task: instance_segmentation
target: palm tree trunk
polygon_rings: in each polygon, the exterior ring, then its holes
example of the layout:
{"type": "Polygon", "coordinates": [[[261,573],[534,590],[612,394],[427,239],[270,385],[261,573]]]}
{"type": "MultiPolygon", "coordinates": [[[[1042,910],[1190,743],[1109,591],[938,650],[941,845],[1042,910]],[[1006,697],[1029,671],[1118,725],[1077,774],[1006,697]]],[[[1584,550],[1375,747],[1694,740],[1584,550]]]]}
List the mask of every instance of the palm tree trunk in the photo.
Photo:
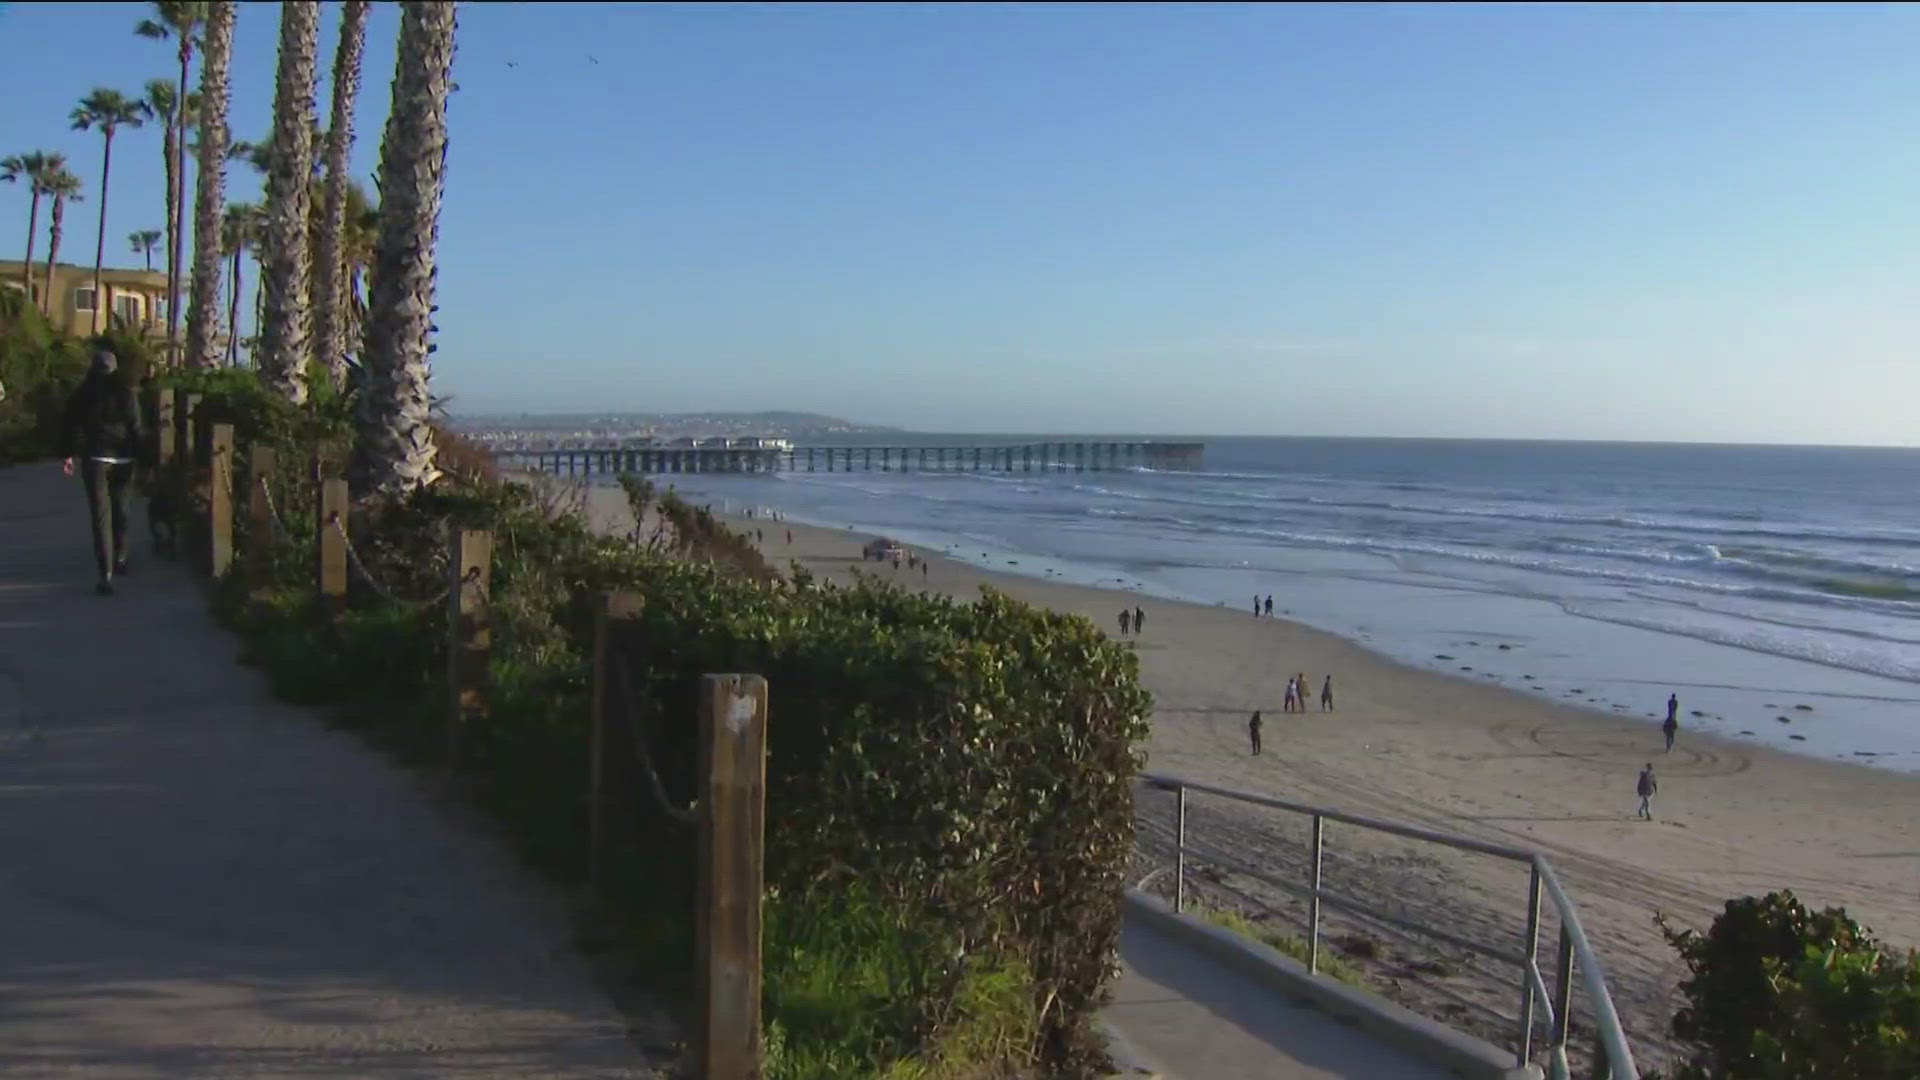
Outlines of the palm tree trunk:
{"type": "Polygon", "coordinates": [[[235,0],[208,0],[201,68],[201,108],[199,174],[195,206],[195,248],[187,326],[187,362],[201,368],[217,368],[220,358],[217,341],[219,328],[218,302],[221,253],[221,228],[224,211],[224,173],[228,137],[229,65],[236,8],[235,0]]]}
{"type": "Polygon", "coordinates": [[[261,253],[265,310],[256,365],[264,379],[297,405],[307,398],[307,373],[312,359],[309,231],[312,223],[311,205],[317,38],[319,15],[319,0],[285,0],[282,7],[279,61],[275,96],[273,146],[266,201],[266,234],[261,253]]]}
{"type": "Polygon", "coordinates": [[[173,176],[173,186],[169,191],[171,228],[169,239],[169,273],[167,303],[167,329],[168,351],[171,365],[178,367],[182,361],[178,336],[178,310],[183,293],[184,260],[183,243],[185,230],[186,136],[185,113],[190,95],[188,82],[193,43],[190,33],[179,36],[180,77],[171,134],[173,141],[169,148],[169,167],[173,176]]]}
{"type": "Polygon", "coordinates": [[[231,281],[228,310],[228,322],[237,329],[229,337],[227,352],[227,366],[238,367],[239,335],[237,331],[240,299],[242,288],[242,266],[243,250],[237,247],[232,254],[231,281]]]}
{"type": "Polygon", "coordinates": [[[30,182],[35,185],[32,189],[31,194],[29,227],[22,270],[22,289],[28,303],[33,305],[32,288],[32,269],[37,227],[37,216],[41,193],[37,185],[39,180],[35,178],[30,182]]]}
{"type": "MultiPolygon", "coordinates": [[[[165,359],[168,366],[173,366],[177,361],[172,331],[173,310],[178,301],[177,239],[179,232],[179,214],[178,197],[180,178],[176,168],[177,143],[181,141],[176,134],[176,116],[163,117],[163,164],[166,205],[165,211],[168,330],[168,340],[165,359]]],[[[186,96],[184,85],[179,92],[181,99],[186,96]]],[[[151,270],[151,249],[147,256],[151,270]]]]}
{"type": "Polygon", "coordinates": [[[326,164],[324,217],[318,240],[314,278],[315,352],[336,390],[344,387],[346,371],[345,295],[343,241],[346,222],[347,178],[352,141],[354,104],[361,84],[361,65],[370,0],[346,0],[333,73],[330,123],[325,150],[326,164]]]}
{"type": "Polygon", "coordinates": [[[50,241],[43,296],[44,313],[50,320],[53,316],[53,282],[58,253],[63,233],[64,205],[65,199],[56,195],[51,208],[50,241]]]}
{"type": "Polygon", "coordinates": [[[103,169],[100,188],[99,227],[96,248],[96,262],[93,278],[94,299],[92,317],[92,331],[97,334],[101,328],[101,314],[104,302],[101,286],[102,273],[111,158],[111,148],[114,132],[112,126],[103,126],[103,169]]]}
{"type": "Polygon", "coordinates": [[[451,0],[409,0],[403,3],[391,108],[383,139],[380,172],[380,225],[363,357],[368,382],[362,391],[355,465],[363,491],[399,496],[433,483],[439,476],[431,427],[431,337],[436,279],[435,245],[444,186],[447,139],[446,117],[456,30],[456,3],[451,0]]]}

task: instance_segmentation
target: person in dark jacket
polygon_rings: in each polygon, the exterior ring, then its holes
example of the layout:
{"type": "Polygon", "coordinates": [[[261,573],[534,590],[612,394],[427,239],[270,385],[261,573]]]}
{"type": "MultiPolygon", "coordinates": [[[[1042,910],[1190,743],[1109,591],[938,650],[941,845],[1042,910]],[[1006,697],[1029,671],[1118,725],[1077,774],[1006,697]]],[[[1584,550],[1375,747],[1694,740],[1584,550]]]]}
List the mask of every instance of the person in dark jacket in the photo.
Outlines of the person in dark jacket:
{"type": "Polygon", "coordinates": [[[144,437],[141,411],[133,389],[110,350],[96,351],[88,374],[67,403],[61,439],[65,473],[73,475],[77,459],[89,506],[98,578],[96,589],[102,595],[113,594],[113,576],[126,573],[128,548],[127,501],[144,437]]]}

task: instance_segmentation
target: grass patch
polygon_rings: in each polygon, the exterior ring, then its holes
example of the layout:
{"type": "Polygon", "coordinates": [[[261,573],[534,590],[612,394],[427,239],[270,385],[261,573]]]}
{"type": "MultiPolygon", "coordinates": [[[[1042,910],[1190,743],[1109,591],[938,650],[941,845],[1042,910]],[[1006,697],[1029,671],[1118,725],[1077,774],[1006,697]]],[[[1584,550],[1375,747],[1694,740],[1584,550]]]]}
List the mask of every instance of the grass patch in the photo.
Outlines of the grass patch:
{"type": "Polygon", "coordinates": [[[769,1080],[836,1080],[855,1077],[876,1080],[929,1080],[952,1077],[1003,1077],[1034,1038],[1032,981],[1025,961],[1000,951],[966,955],[948,972],[925,971],[929,940],[951,932],[934,919],[904,917],[899,903],[883,903],[857,888],[813,898],[769,897],[765,962],[766,1074],[769,1080]],[[922,1011],[926,995],[914,989],[929,979],[952,983],[947,1015],[929,1017],[922,1011]]]}
{"type": "MultiPolygon", "coordinates": [[[[1309,962],[1309,943],[1303,938],[1266,927],[1258,926],[1240,912],[1206,905],[1197,905],[1193,909],[1196,914],[1210,922],[1271,948],[1304,965],[1309,962]]],[[[1332,953],[1329,948],[1322,947],[1318,965],[1319,974],[1356,987],[1367,988],[1366,980],[1359,970],[1332,953]]],[[[1323,946],[1329,943],[1323,938],[1323,946]]]]}

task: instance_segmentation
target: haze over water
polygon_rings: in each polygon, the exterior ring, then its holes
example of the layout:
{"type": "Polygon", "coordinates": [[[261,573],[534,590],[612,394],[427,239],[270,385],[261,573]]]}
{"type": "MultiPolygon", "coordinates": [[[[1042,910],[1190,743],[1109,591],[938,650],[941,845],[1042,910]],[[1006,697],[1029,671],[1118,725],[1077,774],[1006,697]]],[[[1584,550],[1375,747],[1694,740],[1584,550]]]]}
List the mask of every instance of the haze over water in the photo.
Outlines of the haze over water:
{"type": "MultiPolygon", "coordinates": [[[[1658,716],[1670,689],[1681,697],[1683,729],[1709,730],[1810,754],[1920,770],[1920,475],[1920,449],[1317,438],[1221,438],[1208,441],[1205,473],[793,473],[772,477],[671,477],[682,490],[720,504],[779,508],[795,520],[889,534],[992,568],[1249,609],[1254,595],[1273,594],[1276,612],[1355,639],[1400,660],[1628,715],[1658,716]]],[[[888,444],[1040,441],[1042,437],[899,436],[888,444]]]]}

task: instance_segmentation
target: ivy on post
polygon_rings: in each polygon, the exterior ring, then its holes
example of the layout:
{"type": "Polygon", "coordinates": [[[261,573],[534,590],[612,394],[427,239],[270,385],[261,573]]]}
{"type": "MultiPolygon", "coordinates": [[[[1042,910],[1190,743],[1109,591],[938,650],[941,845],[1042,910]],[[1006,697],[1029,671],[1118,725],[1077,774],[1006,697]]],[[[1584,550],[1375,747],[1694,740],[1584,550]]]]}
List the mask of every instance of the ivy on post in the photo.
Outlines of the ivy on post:
{"type": "Polygon", "coordinates": [[[350,507],[348,482],[341,478],[327,478],[322,481],[317,524],[317,590],[323,604],[330,613],[337,613],[344,607],[347,593],[348,564],[346,531],[350,507]]]}
{"type": "Polygon", "coordinates": [[[762,1074],[760,1009],[762,985],[761,951],[764,857],[765,746],[768,699],[766,681],[758,675],[708,675],[703,678],[700,726],[699,865],[695,971],[697,1023],[694,1035],[695,1075],[717,1080],[757,1080],[762,1074]]]}
{"type": "Polygon", "coordinates": [[[263,443],[256,443],[249,448],[248,460],[247,507],[248,534],[245,554],[248,586],[250,590],[261,590],[271,584],[271,564],[273,517],[270,484],[276,468],[275,449],[263,443]]]}
{"type": "Polygon", "coordinates": [[[223,576],[231,566],[233,551],[233,519],[234,429],[230,423],[209,424],[208,439],[209,482],[207,508],[208,547],[207,552],[207,570],[214,579],[223,576]]]}
{"type": "Polygon", "coordinates": [[[612,667],[621,660],[618,654],[639,631],[639,618],[644,609],[644,597],[636,592],[607,593],[596,615],[589,790],[590,794],[589,879],[596,891],[603,886],[617,828],[631,821],[635,807],[633,796],[639,782],[630,731],[634,719],[629,713],[623,667],[617,673],[612,667]]]}
{"type": "Polygon", "coordinates": [[[469,725],[484,719],[487,714],[487,690],[491,644],[488,605],[492,551],[492,532],[483,530],[466,530],[455,527],[451,537],[449,606],[449,671],[448,766],[456,770],[461,763],[464,735],[469,725]]]}

